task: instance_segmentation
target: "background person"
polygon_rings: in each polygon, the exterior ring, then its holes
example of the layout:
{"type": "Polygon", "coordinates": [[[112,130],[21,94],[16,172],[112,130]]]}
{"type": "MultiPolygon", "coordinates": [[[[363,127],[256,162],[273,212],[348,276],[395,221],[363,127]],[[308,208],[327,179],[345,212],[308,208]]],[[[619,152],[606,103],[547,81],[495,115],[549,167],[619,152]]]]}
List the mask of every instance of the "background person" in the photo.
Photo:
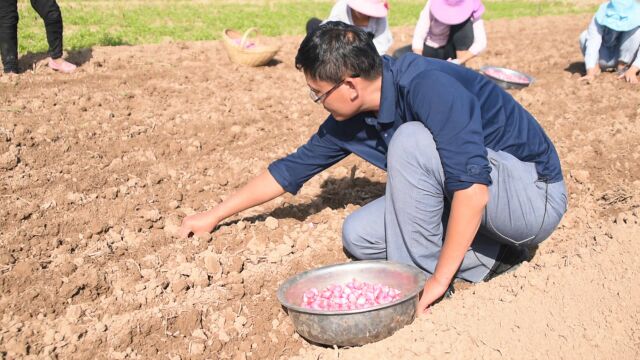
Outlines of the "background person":
{"type": "Polygon", "coordinates": [[[389,6],[387,0],[339,0],[333,7],[329,16],[324,22],[316,18],[310,19],[307,23],[306,29],[308,34],[316,29],[320,24],[330,21],[340,21],[348,24],[357,26],[372,35],[374,44],[379,54],[384,55],[392,44],[393,40],[388,24],[387,18],[389,6]]]}
{"type": "Polygon", "coordinates": [[[484,51],[487,45],[487,39],[483,21],[481,17],[486,9],[480,0],[429,0],[422,11],[414,31],[412,45],[397,50],[396,58],[410,51],[422,56],[445,60],[449,60],[458,64],[464,64],[484,51]]]}
{"type": "Polygon", "coordinates": [[[617,70],[627,82],[638,83],[637,74],[640,69],[640,59],[637,52],[640,47],[640,5],[634,0],[612,0],[601,5],[591,21],[587,30],[580,34],[580,47],[585,59],[586,75],[580,79],[588,82],[593,80],[603,70],[617,70]]]}
{"type": "MultiPolygon", "coordinates": [[[[47,65],[54,70],[66,73],[72,73],[77,67],[62,58],[63,52],[63,23],[60,9],[55,0],[31,0],[31,5],[44,21],[49,48],[48,53],[50,57],[47,65]]],[[[17,4],[17,0],[0,0],[0,51],[5,73],[12,73],[16,74],[19,72],[18,63],[18,24],[19,18],[17,4]]]]}

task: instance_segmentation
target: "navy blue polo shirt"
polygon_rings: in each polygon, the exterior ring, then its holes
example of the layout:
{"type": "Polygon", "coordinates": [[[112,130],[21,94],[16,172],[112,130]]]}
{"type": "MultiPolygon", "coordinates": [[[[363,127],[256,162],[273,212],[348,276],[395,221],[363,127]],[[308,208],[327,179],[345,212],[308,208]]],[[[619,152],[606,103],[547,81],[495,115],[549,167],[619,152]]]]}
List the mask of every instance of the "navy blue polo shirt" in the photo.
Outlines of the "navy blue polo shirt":
{"type": "Polygon", "coordinates": [[[506,92],[482,75],[461,66],[412,54],[408,54],[397,60],[384,55],[380,107],[377,117],[372,113],[362,113],[343,121],[337,121],[330,115],[310,139],[295,152],[270,164],[268,169],[277,182],[288,192],[295,194],[307,180],[353,153],[386,171],[386,153],[394,133],[404,122],[419,121],[432,133],[441,161],[445,176],[445,191],[450,195],[475,183],[491,185],[490,168],[486,148],[496,151],[505,151],[522,161],[534,163],[540,180],[549,183],[559,182],[563,179],[558,155],[552,143],[534,117],[529,113],[506,92]]]}

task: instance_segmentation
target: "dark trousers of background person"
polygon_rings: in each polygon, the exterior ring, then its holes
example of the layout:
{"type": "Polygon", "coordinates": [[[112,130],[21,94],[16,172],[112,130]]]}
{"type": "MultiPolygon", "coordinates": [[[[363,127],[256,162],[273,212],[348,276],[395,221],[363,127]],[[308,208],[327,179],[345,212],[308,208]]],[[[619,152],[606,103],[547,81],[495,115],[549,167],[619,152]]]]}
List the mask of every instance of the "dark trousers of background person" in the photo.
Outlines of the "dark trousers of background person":
{"type": "MultiPolygon", "coordinates": [[[[0,48],[2,61],[5,72],[18,72],[18,44],[17,33],[19,16],[17,6],[17,0],[0,0],[0,48]]],[[[63,41],[63,23],[60,9],[55,0],[31,0],[31,5],[44,21],[49,47],[49,54],[53,60],[62,57],[63,41]]]]}
{"type": "MultiPolygon", "coordinates": [[[[444,60],[453,59],[457,59],[457,51],[463,51],[467,50],[472,46],[474,41],[473,26],[474,25],[470,18],[463,23],[451,26],[448,41],[443,47],[435,48],[424,45],[422,55],[426,57],[434,58],[444,60]]],[[[395,51],[393,56],[397,58],[407,53],[412,51],[410,44],[395,51]]]]}

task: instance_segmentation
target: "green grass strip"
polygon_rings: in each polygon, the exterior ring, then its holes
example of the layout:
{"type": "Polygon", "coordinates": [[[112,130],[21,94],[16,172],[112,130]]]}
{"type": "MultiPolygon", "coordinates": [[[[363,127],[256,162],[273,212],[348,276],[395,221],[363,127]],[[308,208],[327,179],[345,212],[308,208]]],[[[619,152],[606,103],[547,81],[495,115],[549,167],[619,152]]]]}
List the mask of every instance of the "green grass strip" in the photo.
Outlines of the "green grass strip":
{"type": "MultiPolygon", "coordinates": [[[[245,29],[252,26],[258,27],[262,33],[270,36],[303,34],[306,21],[311,17],[325,18],[329,13],[334,1],[293,1],[289,0],[275,1],[259,4],[242,4],[173,0],[151,1],[99,0],[59,0],[64,20],[64,46],[66,50],[75,50],[100,45],[106,46],[156,43],[168,40],[176,41],[209,40],[220,39],[223,28],[245,29]]],[[[536,2],[518,0],[485,2],[487,9],[484,19],[512,18],[532,16],[558,15],[594,12],[597,8],[572,5],[564,2],[543,0],[536,2]]],[[[47,47],[44,24],[26,0],[19,0],[20,21],[19,26],[19,53],[46,51],[47,47]]],[[[389,19],[391,26],[414,25],[425,2],[413,0],[391,2],[392,6],[389,19]]]]}

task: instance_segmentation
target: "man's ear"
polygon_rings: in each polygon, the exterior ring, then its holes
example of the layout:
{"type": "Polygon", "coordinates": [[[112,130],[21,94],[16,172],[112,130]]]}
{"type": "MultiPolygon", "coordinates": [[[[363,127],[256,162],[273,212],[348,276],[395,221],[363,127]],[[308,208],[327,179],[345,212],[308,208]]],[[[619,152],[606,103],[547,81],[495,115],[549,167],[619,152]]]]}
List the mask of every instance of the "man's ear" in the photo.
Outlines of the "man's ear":
{"type": "Polygon", "coordinates": [[[351,79],[349,80],[345,80],[345,84],[348,88],[349,92],[349,97],[351,101],[353,101],[357,99],[359,95],[358,85],[354,80],[356,79],[351,79]]]}

